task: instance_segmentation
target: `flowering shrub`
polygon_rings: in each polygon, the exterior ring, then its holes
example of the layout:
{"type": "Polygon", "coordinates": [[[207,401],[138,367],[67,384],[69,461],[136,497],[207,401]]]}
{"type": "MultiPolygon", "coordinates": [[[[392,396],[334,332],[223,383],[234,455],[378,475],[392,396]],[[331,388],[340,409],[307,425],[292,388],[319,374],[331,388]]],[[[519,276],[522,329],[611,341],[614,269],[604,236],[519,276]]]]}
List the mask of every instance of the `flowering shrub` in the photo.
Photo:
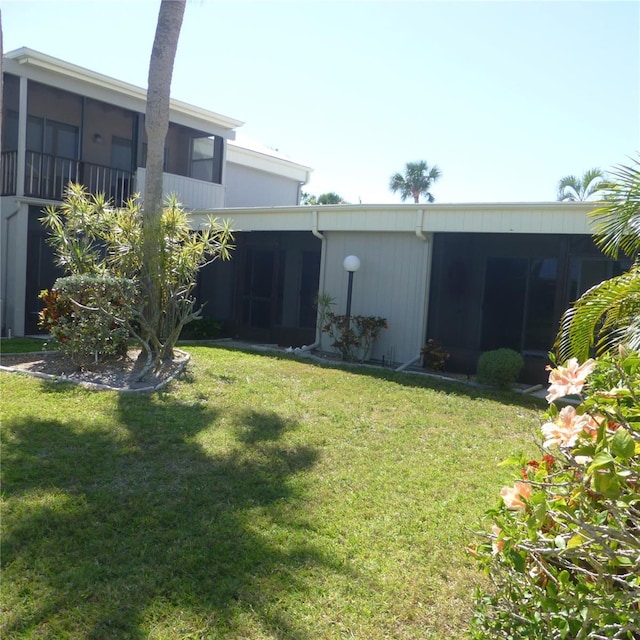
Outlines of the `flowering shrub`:
{"type": "Polygon", "coordinates": [[[439,342],[431,338],[430,338],[422,348],[420,352],[423,357],[423,367],[436,371],[442,371],[450,358],[450,354],[443,348],[439,342]]]}
{"type": "Polygon", "coordinates": [[[92,362],[97,362],[109,356],[119,355],[126,351],[129,332],[123,325],[132,315],[131,308],[135,301],[136,289],[132,281],[108,276],[91,276],[86,275],[60,278],[54,283],[54,289],[41,291],[40,296],[46,306],[40,313],[39,325],[59,343],[61,351],[67,354],[78,367],[86,366],[92,362]]]}
{"type": "Polygon", "coordinates": [[[640,634],[640,353],[621,352],[618,356],[580,364],[574,359],[550,372],[549,403],[570,394],[580,394],[580,405],[558,409],[552,404],[542,429],[541,459],[515,459],[521,476],[513,486],[502,488],[500,504],[486,513],[491,520],[491,531],[472,550],[489,573],[493,586],[489,593],[478,593],[472,632],[473,639],[591,639],[614,638],[638,640],[640,634]]]}
{"type": "Polygon", "coordinates": [[[333,339],[332,346],[341,353],[343,360],[348,361],[360,360],[362,362],[367,359],[375,340],[383,329],[388,328],[386,319],[374,316],[349,316],[336,314],[328,310],[325,315],[325,324],[321,330],[333,339]]]}

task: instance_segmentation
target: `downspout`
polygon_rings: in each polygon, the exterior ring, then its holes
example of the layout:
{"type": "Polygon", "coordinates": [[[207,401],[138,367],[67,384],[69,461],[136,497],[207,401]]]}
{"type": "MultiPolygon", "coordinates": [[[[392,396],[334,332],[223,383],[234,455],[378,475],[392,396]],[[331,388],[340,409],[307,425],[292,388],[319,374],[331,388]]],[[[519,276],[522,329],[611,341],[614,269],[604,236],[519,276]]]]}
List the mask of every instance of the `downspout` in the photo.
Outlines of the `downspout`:
{"type": "MultiPolygon", "coordinates": [[[[312,210],[312,234],[317,238],[321,240],[321,259],[319,285],[319,293],[324,292],[326,261],[326,236],[318,230],[318,210],[312,210]]],[[[307,345],[295,350],[297,353],[311,351],[319,347],[321,343],[321,327],[316,319],[316,338],[313,344],[307,345]]]]}
{"type": "MultiPolygon", "coordinates": [[[[418,238],[427,244],[429,238],[423,233],[424,209],[417,209],[416,216],[415,233],[418,238]]],[[[421,360],[420,350],[422,346],[422,340],[418,350],[418,355],[396,368],[397,372],[403,371],[417,362],[421,360]]],[[[423,307],[425,315],[422,331],[424,337],[426,320],[426,303],[423,307]]],[[[427,281],[425,289],[425,303],[428,301],[428,295],[429,284],[427,281]]]]}
{"type": "Polygon", "coordinates": [[[416,213],[416,219],[415,232],[417,237],[422,240],[426,242],[427,238],[423,232],[424,210],[419,208],[416,213]]]}

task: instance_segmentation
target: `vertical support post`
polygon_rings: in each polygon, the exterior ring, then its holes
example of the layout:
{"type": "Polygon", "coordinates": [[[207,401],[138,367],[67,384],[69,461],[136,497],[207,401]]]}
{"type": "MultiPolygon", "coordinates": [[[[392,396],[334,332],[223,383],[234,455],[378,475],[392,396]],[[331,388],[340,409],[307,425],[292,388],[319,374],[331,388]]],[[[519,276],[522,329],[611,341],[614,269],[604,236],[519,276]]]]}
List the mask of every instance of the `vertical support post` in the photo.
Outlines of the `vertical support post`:
{"type": "Polygon", "coordinates": [[[349,325],[351,310],[352,293],[353,281],[354,272],[349,270],[348,275],[348,288],[347,295],[346,314],[346,318],[347,326],[349,325]]]}

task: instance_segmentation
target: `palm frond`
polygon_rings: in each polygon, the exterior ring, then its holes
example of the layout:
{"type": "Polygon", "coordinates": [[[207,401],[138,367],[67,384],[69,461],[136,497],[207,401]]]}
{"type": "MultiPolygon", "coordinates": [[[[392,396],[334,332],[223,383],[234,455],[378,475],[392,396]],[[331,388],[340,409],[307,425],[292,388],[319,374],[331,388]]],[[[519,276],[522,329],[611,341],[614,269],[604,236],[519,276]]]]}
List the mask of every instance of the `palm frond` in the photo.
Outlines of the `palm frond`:
{"type": "Polygon", "coordinates": [[[559,361],[564,361],[572,356],[582,361],[590,357],[593,349],[597,356],[610,351],[620,344],[624,344],[632,348],[640,343],[640,264],[635,264],[629,271],[621,275],[602,282],[586,291],[562,317],[555,347],[559,361]]]}
{"type": "Polygon", "coordinates": [[[605,183],[600,191],[605,204],[589,214],[594,226],[594,240],[598,247],[608,256],[617,259],[621,250],[634,259],[640,254],[640,161],[631,158],[632,162],[629,166],[621,165],[617,166],[611,173],[612,180],[605,183]]]}

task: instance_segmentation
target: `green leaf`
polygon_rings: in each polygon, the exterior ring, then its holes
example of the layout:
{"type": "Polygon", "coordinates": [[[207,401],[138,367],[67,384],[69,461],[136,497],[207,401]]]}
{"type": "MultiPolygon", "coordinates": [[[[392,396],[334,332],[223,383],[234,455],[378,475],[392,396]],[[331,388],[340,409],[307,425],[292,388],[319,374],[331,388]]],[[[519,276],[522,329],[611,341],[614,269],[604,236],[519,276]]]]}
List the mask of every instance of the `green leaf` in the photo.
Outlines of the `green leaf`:
{"type": "Polygon", "coordinates": [[[524,556],[520,553],[512,549],[509,549],[508,556],[516,571],[521,572],[519,573],[524,573],[525,569],[525,561],[524,556]]]}
{"type": "Polygon", "coordinates": [[[586,456],[593,457],[595,453],[596,445],[591,443],[589,444],[585,444],[576,448],[572,449],[571,453],[574,457],[579,456],[586,456]]]}
{"type": "Polygon", "coordinates": [[[605,472],[596,472],[593,477],[593,482],[592,482],[594,490],[608,497],[616,497],[620,490],[620,482],[614,473],[610,470],[605,472]]]}
{"type": "Polygon", "coordinates": [[[610,453],[606,451],[599,451],[595,456],[590,466],[589,467],[588,472],[590,473],[597,469],[604,467],[613,465],[614,460],[610,453]]]}
{"type": "Polygon", "coordinates": [[[627,459],[633,456],[635,452],[635,443],[632,437],[624,427],[621,427],[617,429],[611,443],[611,450],[614,455],[620,458],[627,459]]]}

